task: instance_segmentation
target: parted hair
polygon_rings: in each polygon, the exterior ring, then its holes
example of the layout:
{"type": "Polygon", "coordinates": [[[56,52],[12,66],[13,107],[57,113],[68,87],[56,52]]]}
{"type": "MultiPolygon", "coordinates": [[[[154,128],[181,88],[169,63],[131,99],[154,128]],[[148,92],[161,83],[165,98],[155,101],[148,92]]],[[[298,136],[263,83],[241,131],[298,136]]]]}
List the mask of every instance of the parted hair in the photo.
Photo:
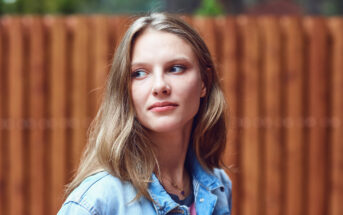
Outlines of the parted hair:
{"type": "Polygon", "coordinates": [[[148,28],[173,34],[178,36],[189,44],[197,58],[202,80],[206,88],[206,95],[201,99],[199,109],[194,119],[190,141],[190,146],[204,169],[210,171],[214,168],[222,166],[221,158],[226,144],[226,103],[209,50],[197,32],[182,20],[174,16],[163,13],[154,13],[138,18],[130,25],[116,51],[106,85],[102,102],[95,118],[90,126],[88,142],[80,164],[75,176],[71,183],[67,185],[66,196],[74,189],[87,177],[100,171],[106,171],[123,181],[129,181],[137,190],[137,197],[142,196],[151,199],[148,193],[148,184],[154,171],[159,166],[152,148],[152,143],[148,137],[146,130],[139,122],[135,116],[131,93],[131,61],[132,51],[136,38],[148,28]]]}

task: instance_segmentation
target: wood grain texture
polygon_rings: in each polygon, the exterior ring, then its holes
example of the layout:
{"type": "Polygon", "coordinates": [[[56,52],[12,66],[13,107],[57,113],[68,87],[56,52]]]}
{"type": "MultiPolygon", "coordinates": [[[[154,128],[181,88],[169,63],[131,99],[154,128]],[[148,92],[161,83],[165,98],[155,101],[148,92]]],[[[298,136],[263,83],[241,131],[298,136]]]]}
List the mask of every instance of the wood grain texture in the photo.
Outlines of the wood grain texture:
{"type": "Polygon", "coordinates": [[[239,133],[238,122],[238,112],[239,106],[238,97],[239,94],[238,89],[239,85],[238,54],[238,43],[237,45],[238,36],[236,20],[233,16],[228,18],[223,18],[218,26],[223,29],[222,34],[222,51],[224,58],[222,60],[221,75],[222,73],[222,84],[228,105],[228,114],[229,122],[228,126],[227,145],[225,151],[223,160],[230,169],[230,171],[227,171],[232,181],[233,199],[233,215],[239,214],[239,166],[238,160],[239,146],[238,131],[239,133]]]}
{"type": "MultiPolygon", "coordinates": [[[[328,18],[310,17],[251,17],[247,16],[207,18],[188,16],[183,18],[200,31],[214,56],[229,106],[230,121],[228,133],[228,142],[223,161],[232,168],[228,171],[233,183],[233,215],[257,214],[298,215],[302,214],[315,215],[320,214],[339,215],[343,213],[342,155],[343,99],[342,95],[343,77],[343,19],[339,17],[328,18]]],[[[72,16],[20,17],[2,16],[0,20],[0,214],[55,214],[62,204],[64,187],[71,179],[77,167],[87,139],[87,130],[90,118],[96,114],[103,85],[113,57],[114,47],[118,45],[132,18],[127,16],[72,16]]]]}
{"type": "Polygon", "coordinates": [[[71,158],[67,156],[67,145],[72,145],[67,142],[67,115],[66,111],[67,107],[67,92],[71,93],[67,86],[67,79],[71,77],[71,74],[67,74],[67,58],[68,54],[67,39],[67,31],[65,23],[65,18],[57,17],[49,17],[45,21],[49,38],[49,61],[50,63],[48,67],[49,71],[49,104],[50,102],[49,111],[49,118],[52,124],[52,128],[50,132],[49,140],[50,144],[50,161],[51,169],[50,173],[51,177],[49,198],[50,202],[49,214],[55,214],[62,203],[64,187],[67,181],[68,170],[67,167],[67,160],[71,158]]]}
{"type": "Polygon", "coordinates": [[[267,16],[259,19],[259,26],[262,33],[263,43],[264,48],[261,54],[263,55],[263,63],[262,92],[263,96],[262,113],[264,119],[263,124],[265,133],[264,134],[264,161],[263,166],[265,172],[264,183],[264,189],[263,193],[265,194],[264,200],[265,207],[264,214],[276,215],[280,215],[282,210],[282,191],[281,187],[282,173],[282,152],[281,125],[281,74],[281,61],[282,57],[281,38],[281,34],[279,26],[279,20],[276,18],[267,16]]]}
{"type": "Polygon", "coordinates": [[[259,99],[260,84],[259,82],[261,57],[259,40],[260,38],[256,20],[250,19],[246,16],[238,17],[238,25],[240,29],[243,44],[242,51],[242,82],[243,87],[241,96],[242,102],[242,118],[240,123],[242,128],[240,159],[242,174],[242,189],[240,214],[244,215],[253,214],[260,214],[261,206],[261,198],[259,197],[260,189],[259,187],[261,178],[260,177],[260,168],[261,155],[260,150],[259,117],[260,116],[259,99]]]}
{"type": "Polygon", "coordinates": [[[330,90],[332,94],[331,107],[331,145],[330,162],[331,168],[330,183],[331,185],[330,196],[329,215],[338,215],[343,214],[343,167],[343,141],[342,143],[343,135],[343,99],[342,95],[343,89],[343,18],[333,18],[328,20],[333,42],[333,50],[331,64],[332,62],[332,80],[330,90]]]}
{"type": "Polygon", "coordinates": [[[215,65],[218,65],[219,61],[219,50],[217,46],[217,40],[218,35],[216,35],[215,20],[208,17],[195,16],[192,20],[192,25],[195,29],[200,35],[206,44],[209,50],[215,65]]]}
{"type": "Polygon", "coordinates": [[[0,22],[0,214],[6,214],[5,208],[6,202],[6,172],[5,170],[7,149],[6,148],[6,141],[5,136],[7,131],[6,127],[6,123],[5,112],[7,102],[6,101],[6,71],[5,62],[7,61],[5,52],[6,34],[5,30],[3,27],[1,19],[0,22]]]}
{"type": "Polygon", "coordinates": [[[23,135],[23,110],[24,106],[23,99],[24,95],[23,64],[23,33],[20,17],[5,17],[4,24],[8,32],[8,74],[7,78],[8,84],[8,115],[10,120],[8,138],[9,168],[8,189],[9,195],[5,198],[8,198],[8,209],[7,214],[12,215],[24,214],[25,195],[24,188],[24,166],[23,135]]]}
{"type": "Polygon", "coordinates": [[[304,83],[304,41],[305,39],[300,18],[286,17],[281,20],[282,29],[284,33],[285,59],[284,68],[285,70],[283,78],[286,98],[285,107],[285,141],[285,172],[286,176],[285,193],[285,215],[299,215],[304,214],[304,199],[305,187],[304,174],[305,170],[304,161],[305,156],[304,155],[304,105],[305,105],[303,93],[304,83]]]}
{"type": "Polygon", "coordinates": [[[114,16],[108,18],[108,31],[109,33],[108,42],[110,50],[109,62],[112,63],[114,55],[114,53],[122,39],[126,31],[133,19],[128,17],[129,16],[114,16]],[[121,26],[119,29],[118,26],[121,26]]]}
{"type": "Polygon", "coordinates": [[[71,148],[72,154],[72,161],[71,165],[73,172],[77,169],[86,140],[88,124],[89,119],[87,117],[88,109],[88,105],[87,101],[89,94],[88,88],[89,68],[89,26],[88,17],[76,16],[69,19],[68,21],[72,30],[72,62],[70,74],[72,81],[71,98],[71,114],[72,144],[71,148]]]}
{"type": "Polygon", "coordinates": [[[101,101],[101,97],[103,94],[106,81],[107,74],[110,68],[110,65],[107,60],[109,55],[111,55],[109,49],[107,42],[109,37],[108,32],[108,26],[107,17],[101,16],[96,16],[90,20],[90,25],[92,30],[90,36],[91,46],[90,53],[92,53],[92,56],[90,56],[91,65],[91,69],[89,81],[89,92],[90,96],[89,101],[90,112],[88,114],[91,119],[95,116],[99,107],[101,101]]]}
{"type": "Polygon", "coordinates": [[[317,215],[327,214],[328,196],[327,178],[328,172],[328,149],[327,145],[328,131],[327,121],[328,117],[328,107],[329,101],[328,86],[328,82],[330,75],[330,71],[328,67],[328,40],[327,27],[324,18],[308,18],[304,20],[306,30],[308,34],[309,43],[308,56],[309,69],[307,78],[308,82],[308,108],[307,110],[308,122],[307,126],[308,130],[308,165],[309,163],[308,170],[308,191],[307,195],[308,207],[308,214],[317,215]]]}
{"type": "Polygon", "coordinates": [[[42,215],[44,212],[43,206],[45,201],[44,194],[44,187],[46,171],[44,164],[45,143],[44,134],[47,129],[43,123],[45,119],[45,115],[47,107],[45,106],[46,94],[46,86],[44,65],[45,61],[44,56],[45,56],[44,49],[44,32],[42,19],[35,17],[28,17],[23,19],[28,36],[29,58],[29,68],[25,71],[29,73],[29,117],[30,122],[29,135],[29,142],[28,140],[30,159],[29,164],[30,168],[29,189],[29,203],[28,205],[30,214],[42,215]]]}

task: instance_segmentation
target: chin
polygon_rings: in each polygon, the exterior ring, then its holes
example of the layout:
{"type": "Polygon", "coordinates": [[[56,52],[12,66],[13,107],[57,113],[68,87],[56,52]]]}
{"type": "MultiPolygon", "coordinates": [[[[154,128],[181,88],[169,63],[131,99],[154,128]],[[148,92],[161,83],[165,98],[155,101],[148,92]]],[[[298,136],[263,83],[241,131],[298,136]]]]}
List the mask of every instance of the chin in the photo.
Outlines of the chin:
{"type": "Polygon", "coordinates": [[[149,130],[157,133],[164,133],[176,131],[179,127],[180,126],[176,126],[165,124],[163,125],[156,125],[148,127],[149,130]]]}
{"type": "Polygon", "coordinates": [[[159,133],[163,133],[174,132],[181,129],[181,130],[186,128],[188,123],[186,122],[179,122],[171,121],[173,122],[162,121],[164,122],[160,122],[148,125],[149,126],[146,126],[147,129],[153,132],[159,133]]]}

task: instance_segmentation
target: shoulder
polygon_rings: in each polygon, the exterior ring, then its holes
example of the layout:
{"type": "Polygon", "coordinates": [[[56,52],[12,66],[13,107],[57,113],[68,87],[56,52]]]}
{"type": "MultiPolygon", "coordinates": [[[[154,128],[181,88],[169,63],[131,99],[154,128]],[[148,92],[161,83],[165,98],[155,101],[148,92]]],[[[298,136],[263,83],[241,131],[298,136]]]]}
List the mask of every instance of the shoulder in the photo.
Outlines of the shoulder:
{"type": "Polygon", "coordinates": [[[232,187],[232,183],[229,177],[223,169],[215,168],[214,167],[213,173],[226,188],[231,191],[232,187]]]}
{"type": "Polygon", "coordinates": [[[215,209],[220,210],[227,210],[228,208],[229,214],[231,214],[232,202],[232,183],[230,179],[226,173],[223,169],[215,169],[214,168],[213,173],[218,179],[221,183],[222,184],[220,190],[222,192],[215,192],[217,195],[218,197],[217,208],[215,209]]]}
{"type": "Polygon", "coordinates": [[[231,201],[232,183],[229,177],[223,169],[216,168],[213,170],[213,174],[215,175],[222,185],[220,185],[224,188],[225,194],[229,199],[229,201],[231,201]]]}
{"type": "Polygon", "coordinates": [[[90,176],[83,180],[83,181],[68,197],[66,201],[70,201],[81,202],[85,199],[87,199],[91,196],[95,196],[98,198],[108,198],[113,196],[113,192],[120,193],[124,190],[132,186],[130,183],[121,181],[119,178],[113,176],[106,171],[102,171],[90,176]]]}
{"type": "Polygon", "coordinates": [[[82,214],[109,214],[119,210],[127,203],[134,199],[136,195],[136,191],[131,184],[132,183],[124,182],[117,178],[106,172],[100,172],[86,178],[67,198],[62,207],[59,214],[72,214],[71,211],[75,212],[82,214]]]}

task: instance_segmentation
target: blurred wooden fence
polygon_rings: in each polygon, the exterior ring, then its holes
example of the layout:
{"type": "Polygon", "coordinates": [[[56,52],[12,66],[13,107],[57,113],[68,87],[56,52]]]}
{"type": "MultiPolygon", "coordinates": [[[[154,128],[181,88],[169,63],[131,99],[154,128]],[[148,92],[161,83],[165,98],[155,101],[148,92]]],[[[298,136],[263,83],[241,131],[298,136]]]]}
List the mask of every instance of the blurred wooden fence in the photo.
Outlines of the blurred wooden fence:
{"type": "MultiPolygon", "coordinates": [[[[240,16],[236,17],[216,18],[185,17],[187,21],[200,31],[215,57],[230,106],[231,121],[228,146],[225,157],[226,163],[232,167],[231,177],[233,181],[233,215],[343,215],[343,18],[250,17],[240,16]]],[[[0,22],[0,214],[18,215],[22,214],[29,215],[55,214],[63,201],[63,189],[77,166],[86,138],[87,128],[96,111],[115,47],[130,21],[129,17],[73,16],[69,17],[1,17],[0,22]]]]}

